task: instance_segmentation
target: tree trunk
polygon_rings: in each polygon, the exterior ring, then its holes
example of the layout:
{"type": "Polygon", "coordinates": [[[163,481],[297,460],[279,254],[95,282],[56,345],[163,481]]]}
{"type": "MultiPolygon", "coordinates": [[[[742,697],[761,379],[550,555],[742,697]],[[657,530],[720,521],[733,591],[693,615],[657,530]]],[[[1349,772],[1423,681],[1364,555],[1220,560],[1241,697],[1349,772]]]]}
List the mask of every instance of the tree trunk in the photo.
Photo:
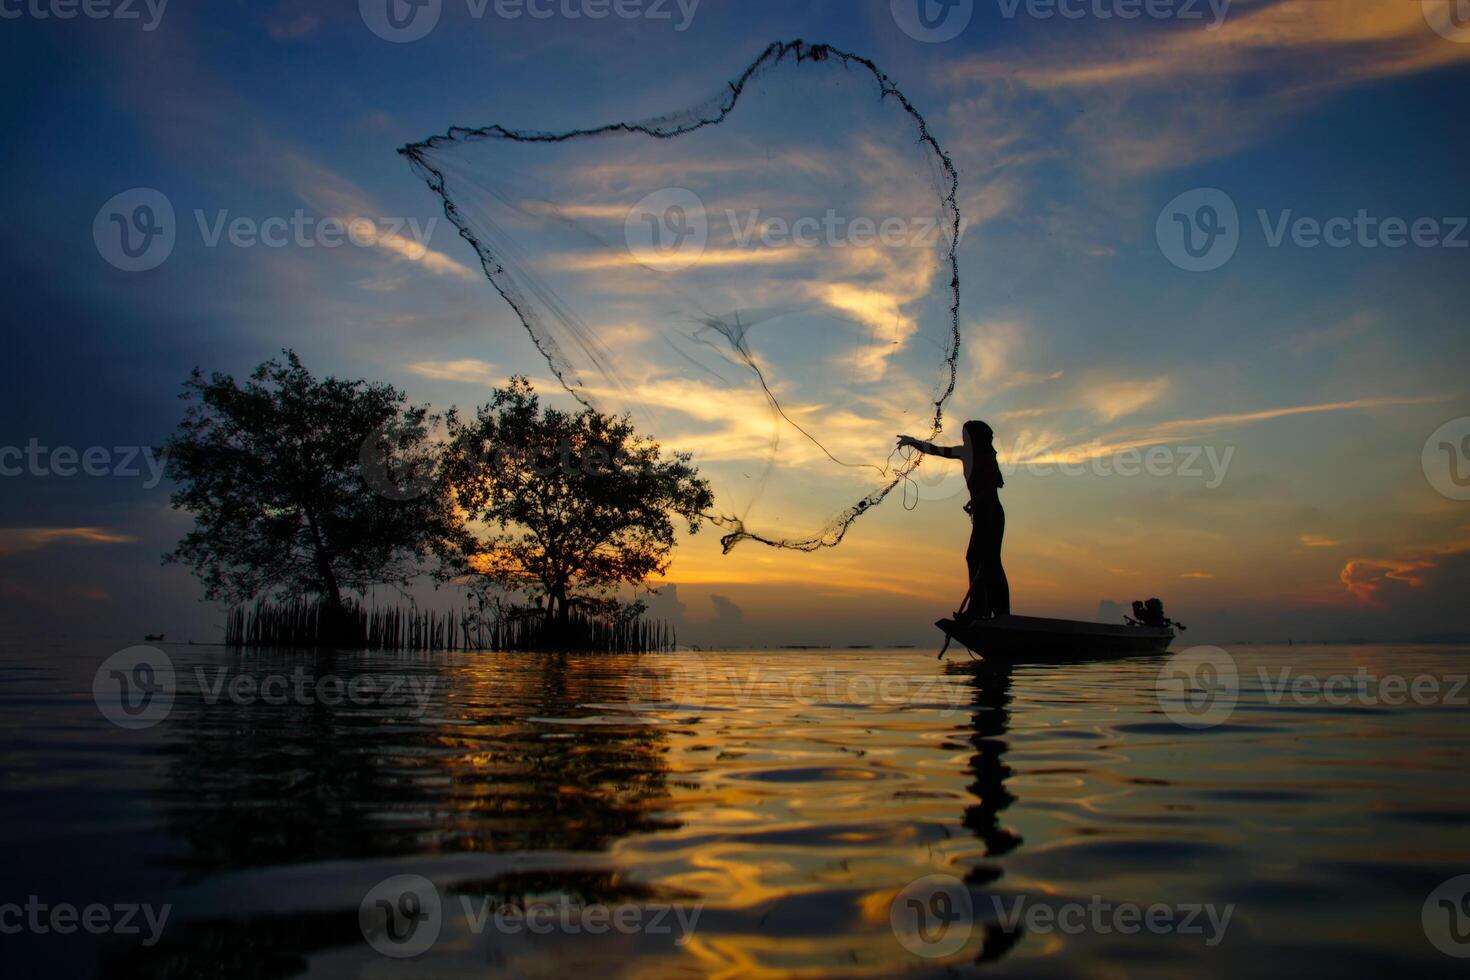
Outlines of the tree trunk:
{"type": "Polygon", "coordinates": [[[311,535],[313,548],[313,557],[325,594],[328,605],[326,612],[328,622],[325,635],[329,642],[336,643],[341,639],[344,631],[344,604],[338,580],[331,566],[327,550],[314,514],[311,510],[307,508],[304,512],[311,535]]]}

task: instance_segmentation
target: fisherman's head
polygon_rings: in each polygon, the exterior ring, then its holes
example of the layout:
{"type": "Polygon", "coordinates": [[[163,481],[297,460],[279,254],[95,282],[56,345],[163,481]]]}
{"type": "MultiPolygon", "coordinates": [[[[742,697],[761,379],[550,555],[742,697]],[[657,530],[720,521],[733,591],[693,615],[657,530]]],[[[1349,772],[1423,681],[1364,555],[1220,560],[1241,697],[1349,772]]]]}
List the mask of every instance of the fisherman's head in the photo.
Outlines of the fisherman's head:
{"type": "Polygon", "coordinates": [[[978,420],[971,420],[964,423],[962,430],[964,443],[968,447],[982,447],[991,446],[993,439],[993,431],[985,422],[978,420]]]}

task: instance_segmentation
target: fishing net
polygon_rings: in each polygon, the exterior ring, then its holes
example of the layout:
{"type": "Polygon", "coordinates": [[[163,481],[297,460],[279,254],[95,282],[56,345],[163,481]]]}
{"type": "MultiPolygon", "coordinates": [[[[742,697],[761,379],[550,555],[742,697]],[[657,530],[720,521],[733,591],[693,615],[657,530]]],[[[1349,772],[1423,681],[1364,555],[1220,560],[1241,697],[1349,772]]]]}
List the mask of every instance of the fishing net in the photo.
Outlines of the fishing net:
{"type": "Polygon", "coordinates": [[[918,460],[893,450],[896,433],[933,438],[954,383],[959,340],[956,247],[962,230],[954,167],[911,102],[872,62],[828,46],[776,43],[713,97],[676,113],[561,133],[507,128],[457,129],[400,150],[429,185],[544,358],[550,381],[601,412],[627,413],[667,449],[690,451],[715,491],[715,515],[726,551],[744,539],[805,551],[838,544],[853,521],[905,481],[918,460]]]}

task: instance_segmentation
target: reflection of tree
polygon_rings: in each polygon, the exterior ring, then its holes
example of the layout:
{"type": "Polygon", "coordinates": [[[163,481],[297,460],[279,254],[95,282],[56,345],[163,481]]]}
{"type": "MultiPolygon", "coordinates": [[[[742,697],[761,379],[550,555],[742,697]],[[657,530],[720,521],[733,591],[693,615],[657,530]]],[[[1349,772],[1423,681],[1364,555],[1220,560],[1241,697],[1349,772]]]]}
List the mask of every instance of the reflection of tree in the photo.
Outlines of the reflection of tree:
{"type": "MultiPolygon", "coordinates": [[[[626,689],[634,658],[528,656],[433,663],[405,658],[400,671],[375,659],[372,670],[436,678],[429,710],[421,721],[412,702],[387,709],[293,703],[277,705],[179,699],[171,715],[169,781],[160,798],[170,832],[186,847],[161,861],[195,878],[248,868],[359,858],[472,852],[601,850],[614,840],[668,826],[657,810],[668,794],[663,730],[647,724],[558,724],[530,719],[574,719],[589,713],[583,705],[632,699],[626,689]]],[[[127,956],[129,975],[189,975],[206,964],[212,976],[290,976],[305,968],[305,955],[314,950],[362,942],[354,909],[172,926],[163,944],[127,956]]],[[[638,901],[637,888],[606,872],[511,874],[455,887],[457,891],[513,902],[527,891],[562,892],[587,902],[638,901]]],[[[310,674],[349,678],[365,670],[355,655],[314,659],[263,654],[230,673],[287,674],[304,662],[310,674]]]]}
{"type": "MultiPolygon", "coordinates": [[[[606,700],[614,665],[581,658],[527,657],[486,670],[472,661],[433,666],[405,660],[404,670],[435,681],[425,722],[412,702],[387,708],[296,704],[179,703],[172,714],[174,757],[164,798],[170,829],[189,846],[177,864],[203,873],[267,865],[394,854],[522,850],[597,850],[613,839],[657,828],[651,804],[666,794],[662,734],[656,726],[528,724],[530,718],[574,718],[588,713],[581,704],[606,700]]],[[[310,673],[351,678],[362,668],[349,661],[316,660],[310,673]]],[[[299,661],[258,661],[254,674],[289,673],[299,661]]]]}

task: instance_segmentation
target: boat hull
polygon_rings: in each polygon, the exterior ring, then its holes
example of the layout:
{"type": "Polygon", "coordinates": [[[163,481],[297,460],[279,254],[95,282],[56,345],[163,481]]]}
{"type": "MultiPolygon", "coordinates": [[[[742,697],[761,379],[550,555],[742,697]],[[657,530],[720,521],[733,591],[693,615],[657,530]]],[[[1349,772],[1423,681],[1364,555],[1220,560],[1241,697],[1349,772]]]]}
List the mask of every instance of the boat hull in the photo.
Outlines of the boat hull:
{"type": "Polygon", "coordinates": [[[935,623],[948,636],[982,657],[999,659],[1030,660],[1118,657],[1166,652],[1176,635],[1171,628],[1119,625],[1009,615],[959,623],[947,618],[935,623]]]}

